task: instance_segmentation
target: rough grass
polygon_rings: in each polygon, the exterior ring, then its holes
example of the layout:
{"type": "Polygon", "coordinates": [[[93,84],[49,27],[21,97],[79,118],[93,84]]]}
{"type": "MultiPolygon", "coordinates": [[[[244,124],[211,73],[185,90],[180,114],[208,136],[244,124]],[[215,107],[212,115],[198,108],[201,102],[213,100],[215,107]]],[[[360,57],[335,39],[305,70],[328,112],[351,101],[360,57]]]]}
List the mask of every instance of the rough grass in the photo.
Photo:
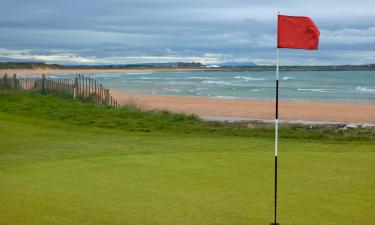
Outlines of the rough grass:
{"type": "MultiPolygon", "coordinates": [[[[136,109],[126,108],[119,111],[54,98],[20,94],[0,96],[0,141],[0,224],[169,224],[269,224],[273,218],[273,139],[253,136],[242,129],[238,134],[204,131],[208,126],[218,126],[222,129],[236,130],[238,126],[205,123],[192,117],[155,112],[143,114],[136,109]],[[97,117],[114,124],[110,126],[98,122],[88,115],[91,109],[97,117]],[[142,126],[137,123],[144,119],[153,125],[146,126],[151,132],[141,132],[142,126]],[[135,119],[126,126],[117,121],[135,119]],[[158,128],[161,120],[165,125],[163,129],[158,128]],[[88,113],[87,117],[79,113],[88,113]],[[183,129],[190,129],[188,133],[183,129]]],[[[373,140],[323,139],[289,138],[280,139],[279,174],[279,220],[280,224],[333,225],[371,224],[375,219],[373,211],[375,203],[375,145],[373,140]]]]}
{"type": "MultiPolygon", "coordinates": [[[[143,112],[137,108],[135,104],[130,104],[120,109],[109,108],[87,103],[75,102],[70,99],[64,99],[51,96],[42,96],[38,94],[6,92],[0,92],[0,111],[14,114],[59,121],[77,125],[118,129],[129,131],[154,132],[169,132],[185,134],[192,133],[192,134],[213,135],[259,137],[266,137],[273,138],[274,134],[274,128],[272,124],[229,123],[215,122],[208,122],[202,121],[195,116],[182,114],[171,113],[167,111],[159,111],[143,112]]],[[[280,134],[281,138],[348,140],[375,140],[375,128],[342,129],[342,127],[317,125],[313,126],[301,125],[284,125],[280,126],[280,134]]]]}

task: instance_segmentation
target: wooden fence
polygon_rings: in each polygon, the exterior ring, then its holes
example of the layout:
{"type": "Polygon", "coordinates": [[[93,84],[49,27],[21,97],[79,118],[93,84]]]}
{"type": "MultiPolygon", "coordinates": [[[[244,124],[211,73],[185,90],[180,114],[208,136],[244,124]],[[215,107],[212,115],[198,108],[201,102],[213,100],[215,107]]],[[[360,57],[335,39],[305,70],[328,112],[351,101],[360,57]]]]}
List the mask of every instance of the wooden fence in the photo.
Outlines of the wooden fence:
{"type": "Polygon", "coordinates": [[[107,89],[100,83],[88,76],[78,75],[74,78],[52,77],[48,77],[43,74],[42,77],[17,77],[16,74],[9,76],[6,74],[0,77],[0,90],[27,91],[40,93],[44,95],[49,94],[66,97],[70,97],[76,100],[95,103],[117,108],[121,106],[117,102],[110,94],[108,89],[107,89]]]}

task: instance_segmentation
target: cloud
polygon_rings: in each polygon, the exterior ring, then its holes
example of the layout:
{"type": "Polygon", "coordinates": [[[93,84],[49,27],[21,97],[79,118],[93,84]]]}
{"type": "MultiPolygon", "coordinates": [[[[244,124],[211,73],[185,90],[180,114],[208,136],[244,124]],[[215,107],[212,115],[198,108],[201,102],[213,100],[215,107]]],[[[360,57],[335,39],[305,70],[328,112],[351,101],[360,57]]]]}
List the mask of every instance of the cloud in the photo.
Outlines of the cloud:
{"type": "Polygon", "coordinates": [[[202,55],[192,56],[174,55],[152,56],[136,56],[114,57],[94,57],[96,56],[86,57],[80,56],[69,51],[62,50],[40,51],[40,52],[33,50],[12,50],[0,48],[0,57],[10,59],[26,60],[35,61],[41,61],[51,63],[57,63],[78,64],[90,64],[94,65],[101,64],[121,64],[144,63],[169,62],[187,61],[194,62],[200,62],[204,64],[211,64],[224,62],[228,56],[219,54],[206,53],[202,55]]]}
{"type": "MultiPolygon", "coordinates": [[[[36,0],[20,0],[14,1],[4,0],[0,9],[0,44],[5,50],[29,51],[20,56],[51,62],[57,62],[66,64],[134,62],[138,60],[160,61],[171,60],[189,61],[198,59],[205,62],[228,60],[250,60],[264,64],[273,64],[276,38],[276,12],[295,15],[307,15],[312,17],[322,31],[320,51],[316,52],[284,51],[285,63],[298,63],[325,64],[329,62],[340,64],[349,64],[353,58],[351,56],[341,57],[340,52],[356,53],[366,51],[370,56],[375,49],[375,15],[373,11],[375,4],[373,0],[352,1],[348,0],[317,0],[310,2],[295,0],[276,1],[272,0],[235,0],[231,1],[221,0],[192,0],[188,1],[174,0],[70,0],[58,1],[36,0]],[[204,55],[214,53],[213,59],[204,55]]],[[[370,58],[364,54],[360,54],[360,61],[367,62],[370,58]]]]}
{"type": "Polygon", "coordinates": [[[345,45],[362,44],[368,44],[371,46],[375,46],[375,27],[369,27],[371,28],[363,29],[354,29],[350,28],[328,31],[330,30],[322,30],[321,33],[321,42],[323,42],[326,44],[341,44],[345,45]]]}

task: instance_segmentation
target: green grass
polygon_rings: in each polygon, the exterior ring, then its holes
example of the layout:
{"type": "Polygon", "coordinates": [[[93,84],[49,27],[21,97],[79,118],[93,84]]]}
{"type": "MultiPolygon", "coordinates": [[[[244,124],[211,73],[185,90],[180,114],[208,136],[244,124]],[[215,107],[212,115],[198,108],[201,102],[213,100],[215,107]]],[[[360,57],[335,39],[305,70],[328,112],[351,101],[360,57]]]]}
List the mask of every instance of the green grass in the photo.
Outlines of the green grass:
{"type": "MultiPolygon", "coordinates": [[[[0,213],[0,224],[255,224],[269,224],[273,217],[273,139],[260,137],[242,125],[226,125],[202,122],[193,117],[162,112],[142,113],[134,108],[115,110],[53,98],[21,94],[17,95],[3,94],[0,98],[0,213]],[[215,132],[204,129],[217,128],[215,132]],[[95,116],[104,121],[96,121],[95,116]],[[139,124],[143,120],[148,123],[139,124]]],[[[279,175],[279,223],[284,224],[328,225],[345,224],[374,224],[375,218],[373,211],[375,203],[375,145],[373,139],[364,136],[339,133],[325,139],[314,138],[316,131],[311,131],[314,135],[293,138],[292,128],[284,126],[284,131],[292,134],[280,140],[279,175]]],[[[267,136],[273,134],[266,128],[258,128],[267,136]]]]}

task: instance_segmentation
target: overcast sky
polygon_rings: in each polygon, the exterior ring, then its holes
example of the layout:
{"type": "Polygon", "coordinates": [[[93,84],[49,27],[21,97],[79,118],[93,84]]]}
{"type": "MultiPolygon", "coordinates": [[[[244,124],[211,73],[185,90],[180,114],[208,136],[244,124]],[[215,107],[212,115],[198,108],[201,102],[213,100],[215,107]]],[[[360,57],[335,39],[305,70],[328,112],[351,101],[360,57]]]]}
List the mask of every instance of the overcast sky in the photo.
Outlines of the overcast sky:
{"type": "Polygon", "coordinates": [[[1,0],[0,11],[0,61],[16,59],[42,61],[50,63],[75,64],[123,64],[145,62],[196,61],[208,64],[213,64],[228,61],[253,62],[259,64],[275,64],[276,38],[276,15],[279,10],[282,14],[310,16],[321,30],[320,51],[291,50],[281,49],[280,56],[282,65],[297,65],[358,64],[375,63],[375,0],[316,0],[312,1],[296,0],[186,0],[28,0],[1,0]]]}

